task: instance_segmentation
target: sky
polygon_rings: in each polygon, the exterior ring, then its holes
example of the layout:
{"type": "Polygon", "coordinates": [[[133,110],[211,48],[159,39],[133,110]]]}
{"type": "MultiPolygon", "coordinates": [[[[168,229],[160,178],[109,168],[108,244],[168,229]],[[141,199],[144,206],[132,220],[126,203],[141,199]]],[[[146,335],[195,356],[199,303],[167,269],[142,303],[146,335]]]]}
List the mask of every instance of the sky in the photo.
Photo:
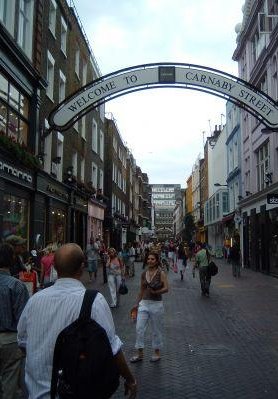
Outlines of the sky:
{"type": "MultiPolygon", "coordinates": [[[[236,46],[235,25],[242,21],[242,6],[245,0],[170,0],[106,0],[74,0],[75,6],[102,74],[107,74],[123,68],[149,63],[170,62],[192,63],[221,70],[237,76],[238,65],[231,59],[236,46]]],[[[148,175],[151,184],[180,184],[186,188],[186,179],[190,176],[192,168],[198,157],[203,155],[203,144],[206,137],[211,135],[215,125],[225,124],[225,100],[208,94],[186,89],[164,88],[145,90],[123,96],[106,103],[106,112],[112,113],[124,141],[135,157],[137,165],[148,175]]]]}

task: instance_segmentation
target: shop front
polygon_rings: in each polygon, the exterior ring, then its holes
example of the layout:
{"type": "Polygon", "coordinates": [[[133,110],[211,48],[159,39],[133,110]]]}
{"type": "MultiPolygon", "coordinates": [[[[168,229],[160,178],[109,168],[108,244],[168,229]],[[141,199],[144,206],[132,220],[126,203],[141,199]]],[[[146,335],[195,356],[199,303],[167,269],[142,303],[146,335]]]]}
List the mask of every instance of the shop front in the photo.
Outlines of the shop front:
{"type": "Polygon", "coordinates": [[[34,172],[14,163],[0,152],[0,240],[5,240],[6,237],[12,234],[18,235],[27,239],[28,247],[33,234],[33,226],[31,222],[32,208],[32,200],[34,192],[34,172]]]}
{"type": "Polygon", "coordinates": [[[48,242],[53,242],[59,245],[61,245],[69,241],[69,198],[70,200],[69,190],[67,186],[43,172],[39,172],[37,178],[37,191],[35,195],[35,201],[34,216],[37,234],[41,235],[44,245],[48,242]]]}
{"type": "Polygon", "coordinates": [[[249,267],[254,270],[273,275],[278,276],[278,207],[276,203],[270,203],[267,199],[268,195],[277,196],[278,183],[277,185],[273,185],[272,190],[267,189],[262,193],[258,193],[256,197],[250,200],[242,201],[241,205],[242,213],[242,223],[243,263],[245,267],[249,267]]]}
{"type": "Polygon", "coordinates": [[[91,238],[95,239],[97,238],[104,239],[105,237],[103,223],[104,225],[104,217],[106,206],[104,204],[94,200],[95,199],[90,199],[88,203],[88,231],[87,229],[88,240],[91,238]]]}
{"type": "Polygon", "coordinates": [[[88,201],[87,196],[72,190],[71,196],[72,195],[71,207],[70,214],[71,212],[70,221],[70,237],[71,242],[77,243],[82,249],[86,249],[87,239],[87,228],[88,206],[88,201]]]}

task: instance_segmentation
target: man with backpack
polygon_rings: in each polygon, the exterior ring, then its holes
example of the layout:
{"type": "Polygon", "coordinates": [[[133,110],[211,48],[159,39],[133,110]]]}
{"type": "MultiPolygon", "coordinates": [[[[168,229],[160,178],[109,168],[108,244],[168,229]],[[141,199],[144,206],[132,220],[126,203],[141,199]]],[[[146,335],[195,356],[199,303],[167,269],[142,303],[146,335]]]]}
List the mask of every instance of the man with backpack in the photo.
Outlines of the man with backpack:
{"type": "Polygon", "coordinates": [[[53,286],[39,292],[30,299],[21,316],[18,326],[18,341],[21,348],[27,348],[26,359],[25,379],[30,399],[53,399],[57,397],[64,399],[72,398],[81,399],[105,399],[110,397],[119,386],[119,375],[125,379],[125,392],[129,394],[130,399],[135,398],[137,389],[136,381],[130,371],[121,349],[122,343],[116,334],[112,314],[104,297],[98,291],[86,290],[80,280],[83,272],[85,258],[81,249],[78,245],[71,243],[59,248],[55,254],[55,265],[58,275],[58,279],[53,286]]]}

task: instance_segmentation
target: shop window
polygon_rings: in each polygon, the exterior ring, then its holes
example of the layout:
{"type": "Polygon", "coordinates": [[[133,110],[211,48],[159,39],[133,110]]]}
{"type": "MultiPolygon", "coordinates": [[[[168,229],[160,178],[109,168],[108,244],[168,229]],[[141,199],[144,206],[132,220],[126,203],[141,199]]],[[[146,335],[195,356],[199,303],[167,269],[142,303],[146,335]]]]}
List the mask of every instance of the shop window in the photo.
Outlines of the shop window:
{"type": "Polygon", "coordinates": [[[11,137],[15,141],[27,145],[28,140],[29,128],[29,99],[23,94],[13,85],[6,79],[4,75],[0,74],[0,131],[5,134],[11,137]]]}
{"type": "Polygon", "coordinates": [[[9,194],[4,194],[3,219],[3,228],[2,239],[12,234],[20,236],[24,238],[28,238],[29,218],[29,202],[25,199],[9,194]]]}
{"type": "Polygon", "coordinates": [[[66,222],[66,218],[65,211],[60,209],[54,208],[52,208],[50,214],[50,238],[49,236],[50,241],[55,242],[53,243],[61,244],[65,243],[66,222]]]}

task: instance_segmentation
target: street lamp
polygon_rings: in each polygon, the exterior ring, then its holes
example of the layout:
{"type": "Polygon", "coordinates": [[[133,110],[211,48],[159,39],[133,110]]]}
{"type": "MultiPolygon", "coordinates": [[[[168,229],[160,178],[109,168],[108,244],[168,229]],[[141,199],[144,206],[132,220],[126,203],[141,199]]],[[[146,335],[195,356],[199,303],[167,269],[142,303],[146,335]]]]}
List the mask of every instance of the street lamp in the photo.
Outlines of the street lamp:
{"type": "Polygon", "coordinates": [[[226,184],[214,183],[214,186],[217,187],[228,187],[228,185],[226,184]]]}

